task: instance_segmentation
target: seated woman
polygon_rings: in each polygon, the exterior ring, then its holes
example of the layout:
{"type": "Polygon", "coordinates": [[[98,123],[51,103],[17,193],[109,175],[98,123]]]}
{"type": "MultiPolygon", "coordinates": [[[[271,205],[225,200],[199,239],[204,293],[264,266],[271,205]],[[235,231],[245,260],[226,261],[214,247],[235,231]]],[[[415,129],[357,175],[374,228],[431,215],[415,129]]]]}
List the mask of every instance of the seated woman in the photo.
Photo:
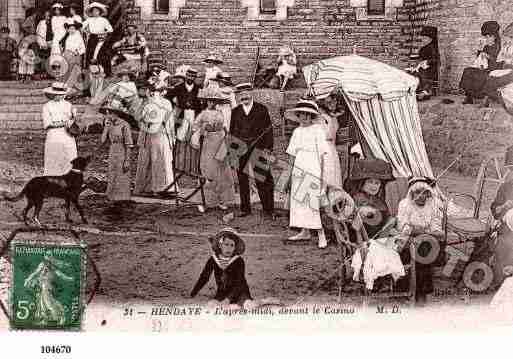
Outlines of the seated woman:
{"type": "Polygon", "coordinates": [[[503,269],[509,265],[513,265],[513,176],[513,147],[509,147],[506,153],[505,158],[504,168],[509,171],[504,181],[498,189],[496,197],[491,205],[491,211],[495,219],[501,222],[498,232],[497,244],[495,251],[494,284],[500,285],[504,279],[503,269]]]}
{"type": "MultiPolygon", "coordinates": [[[[435,240],[439,237],[443,235],[442,228],[442,204],[434,188],[435,183],[434,180],[424,177],[414,177],[409,179],[408,184],[408,191],[407,195],[399,204],[397,223],[397,229],[399,233],[397,240],[402,262],[406,263],[410,261],[410,250],[408,244],[411,239],[419,235],[426,234],[432,235],[435,240]]],[[[426,295],[433,292],[433,280],[432,267],[436,259],[436,257],[431,264],[424,261],[416,261],[416,288],[415,299],[417,303],[422,304],[426,301],[426,295]]],[[[429,256],[432,246],[429,241],[422,241],[417,248],[417,256],[425,258],[429,256]]],[[[403,291],[407,290],[410,281],[406,277],[399,280],[396,285],[396,290],[403,291]]]]}
{"type": "Polygon", "coordinates": [[[420,62],[416,67],[408,69],[411,74],[419,78],[420,82],[417,91],[417,98],[420,100],[427,100],[433,95],[433,84],[438,78],[438,72],[440,60],[440,56],[438,46],[438,35],[437,28],[432,26],[424,26],[419,36],[428,37],[431,41],[420,49],[418,54],[420,62]]]}
{"type": "Polygon", "coordinates": [[[477,59],[474,67],[465,68],[460,81],[459,87],[465,91],[465,99],[462,104],[473,104],[475,98],[479,98],[483,96],[483,90],[488,78],[488,74],[497,68],[496,60],[501,48],[501,40],[499,35],[500,25],[495,21],[486,21],[481,28],[481,33],[486,39],[486,44],[483,49],[477,52],[477,59]]]}
{"type": "Polygon", "coordinates": [[[280,89],[282,92],[285,88],[289,80],[293,79],[297,72],[297,61],[296,56],[291,48],[287,46],[285,46],[280,49],[278,60],[278,69],[276,75],[280,80],[280,89]]]}
{"type": "Polygon", "coordinates": [[[483,91],[486,96],[485,102],[483,103],[483,107],[488,107],[491,100],[498,102],[499,100],[499,95],[498,90],[503,87],[512,83],[513,83],[513,22],[503,31],[502,38],[503,43],[497,59],[497,68],[502,70],[495,70],[490,73],[485,85],[483,91]]]}
{"type": "MultiPolygon", "coordinates": [[[[354,161],[349,178],[346,182],[346,190],[350,193],[353,198],[364,227],[369,238],[374,237],[382,228],[386,224],[390,217],[390,211],[385,200],[385,186],[388,181],[394,180],[390,164],[380,159],[362,159],[354,161]]],[[[355,229],[359,229],[362,223],[357,223],[355,229]]]]}

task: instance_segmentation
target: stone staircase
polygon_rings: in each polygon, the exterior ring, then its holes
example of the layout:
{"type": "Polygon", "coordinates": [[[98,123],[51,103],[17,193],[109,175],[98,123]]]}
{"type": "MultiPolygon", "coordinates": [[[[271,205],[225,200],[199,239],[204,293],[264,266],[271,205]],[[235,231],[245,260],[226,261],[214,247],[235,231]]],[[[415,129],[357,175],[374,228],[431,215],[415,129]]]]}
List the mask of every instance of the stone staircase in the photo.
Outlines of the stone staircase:
{"type": "MultiPolygon", "coordinates": [[[[50,86],[51,82],[47,81],[33,81],[29,83],[22,83],[14,81],[2,81],[0,84],[0,129],[9,130],[37,130],[42,129],[42,125],[41,112],[43,104],[48,101],[42,90],[46,87],[50,86]]],[[[87,120],[94,120],[95,115],[87,110],[88,105],[76,105],[79,114],[83,117],[88,117],[87,120]]]]}

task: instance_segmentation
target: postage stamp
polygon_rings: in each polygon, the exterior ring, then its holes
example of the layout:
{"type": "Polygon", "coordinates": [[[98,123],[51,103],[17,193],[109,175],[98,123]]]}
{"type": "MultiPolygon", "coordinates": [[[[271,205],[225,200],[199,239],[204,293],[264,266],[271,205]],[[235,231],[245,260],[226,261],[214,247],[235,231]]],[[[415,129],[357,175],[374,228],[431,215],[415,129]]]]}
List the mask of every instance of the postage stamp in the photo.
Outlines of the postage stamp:
{"type": "Polygon", "coordinates": [[[73,246],[45,245],[35,245],[23,243],[14,243],[11,249],[12,263],[11,310],[11,328],[16,329],[28,329],[49,330],[53,329],[68,330],[79,330],[82,324],[83,306],[83,290],[85,279],[84,261],[82,248],[78,245],[73,246]]]}

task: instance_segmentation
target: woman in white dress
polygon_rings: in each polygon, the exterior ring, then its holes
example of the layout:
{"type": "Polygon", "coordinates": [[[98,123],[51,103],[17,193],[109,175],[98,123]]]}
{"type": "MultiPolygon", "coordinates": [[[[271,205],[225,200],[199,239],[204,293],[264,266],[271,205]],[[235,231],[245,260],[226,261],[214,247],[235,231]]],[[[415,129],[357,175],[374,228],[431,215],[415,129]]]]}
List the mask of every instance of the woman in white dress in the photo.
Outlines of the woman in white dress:
{"type": "Polygon", "coordinates": [[[323,168],[325,167],[327,155],[330,151],[326,138],[326,131],[324,126],[320,124],[317,118],[320,114],[316,103],[308,100],[300,100],[295,108],[286,111],[287,118],[300,124],[294,131],[286,151],[293,161],[292,172],[290,178],[290,227],[302,228],[300,233],[288,239],[292,241],[310,240],[311,236],[310,230],[316,230],[318,235],[318,248],[325,248],[328,243],[322,225],[320,211],[322,197],[326,191],[326,184],[323,180],[323,168]]]}
{"type": "Polygon", "coordinates": [[[75,140],[67,131],[73,122],[76,112],[71,103],[63,99],[69,91],[65,83],[53,83],[51,87],[44,89],[44,93],[51,100],[43,105],[42,114],[43,126],[46,131],[46,137],[44,155],[44,175],[50,176],[66,174],[71,168],[71,161],[77,157],[77,148],[75,140]]]}
{"type": "Polygon", "coordinates": [[[64,7],[61,3],[56,3],[52,6],[53,14],[51,20],[53,35],[52,47],[51,51],[52,55],[61,55],[61,50],[60,43],[66,34],[67,32],[65,26],[67,22],[67,17],[63,15],[63,11],[64,7]]]}

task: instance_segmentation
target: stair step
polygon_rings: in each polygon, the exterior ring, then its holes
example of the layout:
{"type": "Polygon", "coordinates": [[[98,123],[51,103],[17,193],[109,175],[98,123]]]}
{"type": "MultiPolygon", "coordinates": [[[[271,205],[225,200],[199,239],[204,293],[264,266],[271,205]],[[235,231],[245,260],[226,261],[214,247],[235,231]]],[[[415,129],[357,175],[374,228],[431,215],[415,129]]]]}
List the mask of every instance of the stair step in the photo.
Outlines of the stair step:
{"type": "Polygon", "coordinates": [[[53,81],[32,81],[28,83],[22,83],[18,81],[0,81],[0,89],[24,89],[28,90],[41,89],[51,86],[52,82],[53,81]]]}
{"type": "Polygon", "coordinates": [[[10,96],[0,95],[0,105],[7,105],[26,104],[30,105],[31,104],[39,104],[39,105],[43,104],[48,101],[48,98],[44,96],[10,96]]]}
{"type": "MultiPolygon", "coordinates": [[[[40,114],[18,114],[12,115],[12,114],[5,118],[3,118],[3,114],[0,114],[0,129],[19,130],[26,130],[41,129],[43,128],[41,119],[40,114]]],[[[87,123],[97,122],[99,117],[98,115],[85,115],[80,118],[87,123]]]]}
{"type": "MultiPolygon", "coordinates": [[[[37,113],[41,112],[43,103],[31,104],[24,103],[20,104],[3,104],[2,105],[0,101],[0,119],[6,114],[19,113],[37,113]]],[[[85,111],[86,105],[75,105],[79,113],[83,113],[85,111]]]]}

